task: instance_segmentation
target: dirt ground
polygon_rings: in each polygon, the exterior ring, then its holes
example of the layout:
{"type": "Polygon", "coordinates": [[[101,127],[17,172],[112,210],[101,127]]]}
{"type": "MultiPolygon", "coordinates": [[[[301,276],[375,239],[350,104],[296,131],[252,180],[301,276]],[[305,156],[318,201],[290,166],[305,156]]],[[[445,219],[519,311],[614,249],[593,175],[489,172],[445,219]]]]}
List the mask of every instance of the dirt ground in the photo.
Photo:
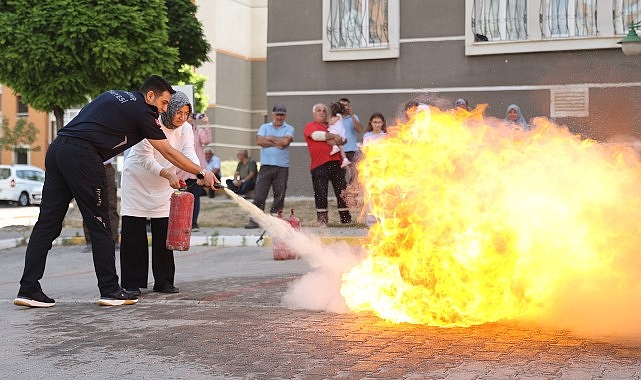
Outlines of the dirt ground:
{"type": "MultiPolygon", "coordinates": [[[[227,196],[221,192],[212,199],[205,196],[201,197],[201,207],[198,222],[201,227],[232,227],[230,228],[243,227],[248,221],[248,215],[240,208],[227,196]]],[[[285,200],[285,217],[289,216],[289,209],[294,208],[296,217],[300,218],[303,226],[311,226],[316,220],[316,213],[313,199],[307,198],[292,197],[285,200]]],[[[66,217],[65,222],[65,227],[82,228],[82,219],[77,207],[73,203],[66,217]]],[[[335,199],[329,198],[329,225],[332,227],[337,227],[344,226],[340,223],[335,199]]],[[[364,227],[365,225],[359,209],[352,209],[352,215],[354,224],[347,226],[364,227]]],[[[269,211],[272,203],[270,198],[268,198],[265,210],[269,211]]]]}

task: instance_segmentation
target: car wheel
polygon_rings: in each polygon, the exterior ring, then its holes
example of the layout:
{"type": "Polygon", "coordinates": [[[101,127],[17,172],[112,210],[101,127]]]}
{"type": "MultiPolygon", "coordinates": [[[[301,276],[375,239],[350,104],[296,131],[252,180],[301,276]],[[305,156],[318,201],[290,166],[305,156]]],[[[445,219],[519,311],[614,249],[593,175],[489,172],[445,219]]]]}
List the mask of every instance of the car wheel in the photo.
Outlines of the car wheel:
{"type": "Polygon", "coordinates": [[[28,206],[29,204],[29,196],[27,192],[22,192],[18,200],[18,204],[21,206],[28,206]]]}

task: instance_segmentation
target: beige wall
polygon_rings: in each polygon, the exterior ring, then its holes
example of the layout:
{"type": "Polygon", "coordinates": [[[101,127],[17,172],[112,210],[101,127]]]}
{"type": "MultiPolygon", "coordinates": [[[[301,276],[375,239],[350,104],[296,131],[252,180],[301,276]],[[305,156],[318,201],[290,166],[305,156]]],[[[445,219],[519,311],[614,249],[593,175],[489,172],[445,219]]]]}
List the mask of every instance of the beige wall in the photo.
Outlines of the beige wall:
{"type": "Polygon", "coordinates": [[[197,15],[203,25],[205,36],[213,48],[209,55],[210,61],[196,70],[207,77],[206,91],[209,99],[208,115],[211,123],[213,143],[211,145],[222,160],[236,160],[236,150],[241,149],[252,149],[255,157],[258,151],[255,142],[255,135],[266,114],[266,82],[267,0],[204,0],[195,2],[198,7],[197,15]]]}

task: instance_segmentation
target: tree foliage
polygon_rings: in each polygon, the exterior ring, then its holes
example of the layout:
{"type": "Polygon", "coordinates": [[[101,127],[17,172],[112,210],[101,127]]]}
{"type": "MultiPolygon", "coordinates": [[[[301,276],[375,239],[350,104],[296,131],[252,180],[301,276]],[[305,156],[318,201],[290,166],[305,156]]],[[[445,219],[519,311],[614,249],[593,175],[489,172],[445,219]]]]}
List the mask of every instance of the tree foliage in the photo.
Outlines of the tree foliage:
{"type": "Polygon", "coordinates": [[[200,113],[205,112],[208,106],[208,98],[205,91],[205,83],[208,78],[195,72],[195,67],[199,67],[205,62],[209,61],[208,54],[211,48],[205,37],[202,25],[196,16],[197,6],[190,0],[166,0],[167,14],[170,19],[168,27],[169,39],[169,45],[178,49],[179,59],[171,72],[163,74],[169,82],[180,85],[194,84],[194,111],[200,113]]]}
{"type": "Polygon", "coordinates": [[[207,80],[206,76],[196,73],[192,66],[184,65],[179,69],[182,79],[181,79],[173,83],[180,85],[193,84],[194,88],[194,112],[199,113],[204,113],[208,107],[208,97],[205,91],[205,84],[207,80]]]}
{"type": "Polygon", "coordinates": [[[21,95],[23,101],[35,109],[47,112],[53,111],[60,129],[64,109],[84,104],[92,97],[108,89],[117,88],[136,89],[148,75],[171,72],[178,61],[178,48],[168,46],[167,14],[164,0],[1,0],[0,6],[0,81],[21,95]]]}
{"type": "Polygon", "coordinates": [[[166,0],[167,12],[169,18],[168,33],[168,45],[178,49],[179,58],[171,72],[165,74],[166,78],[173,83],[190,83],[191,74],[183,68],[186,65],[194,67],[199,67],[205,62],[209,61],[208,54],[211,48],[205,37],[202,25],[196,16],[197,6],[190,0],[166,0]]]}
{"type": "Polygon", "coordinates": [[[0,139],[0,144],[4,150],[19,152],[26,151],[38,151],[42,148],[39,145],[33,146],[37,139],[39,131],[33,123],[28,123],[26,119],[20,118],[16,121],[15,126],[11,128],[7,119],[3,117],[1,131],[2,129],[2,136],[0,139]]]}

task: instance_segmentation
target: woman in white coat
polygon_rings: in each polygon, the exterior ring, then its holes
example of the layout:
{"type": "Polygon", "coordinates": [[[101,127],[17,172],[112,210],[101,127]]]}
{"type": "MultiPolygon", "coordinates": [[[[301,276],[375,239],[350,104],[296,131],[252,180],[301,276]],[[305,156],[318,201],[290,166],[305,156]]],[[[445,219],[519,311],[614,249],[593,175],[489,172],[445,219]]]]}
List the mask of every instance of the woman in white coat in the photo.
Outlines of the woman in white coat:
{"type": "MultiPolygon", "coordinates": [[[[152,272],[154,279],[153,291],[165,293],[178,293],[179,289],[174,286],[175,267],[173,251],[166,248],[166,242],[170,202],[170,198],[174,188],[180,188],[180,179],[176,174],[176,168],[157,151],[144,139],[131,149],[124,162],[122,177],[122,189],[121,204],[122,226],[120,251],[121,269],[121,286],[130,293],[140,295],[140,288],[147,288],[149,260],[147,230],[147,219],[151,218],[152,250],[152,272]]],[[[170,145],[181,152],[196,164],[200,164],[194,148],[194,137],[191,126],[186,120],[193,110],[185,93],[177,91],[171,98],[166,113],[161,114],[161,128],[164,132],[170,145]]]]}

